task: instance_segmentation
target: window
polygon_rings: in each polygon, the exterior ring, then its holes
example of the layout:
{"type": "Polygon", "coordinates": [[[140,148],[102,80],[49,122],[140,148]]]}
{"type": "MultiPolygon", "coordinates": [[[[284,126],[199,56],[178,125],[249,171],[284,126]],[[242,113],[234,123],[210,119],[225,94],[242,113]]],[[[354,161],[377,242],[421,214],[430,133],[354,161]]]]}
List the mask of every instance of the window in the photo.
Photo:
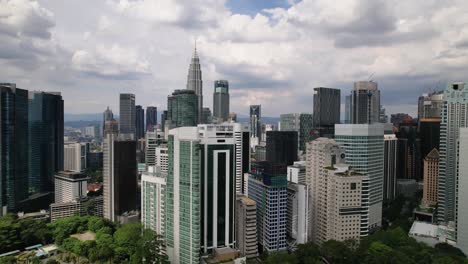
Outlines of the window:
{"type": "Polygon", "coordinates": [[[356,183],[351,183],[350,189],[353,190],[357,189],[356,188],[356,183]]]}

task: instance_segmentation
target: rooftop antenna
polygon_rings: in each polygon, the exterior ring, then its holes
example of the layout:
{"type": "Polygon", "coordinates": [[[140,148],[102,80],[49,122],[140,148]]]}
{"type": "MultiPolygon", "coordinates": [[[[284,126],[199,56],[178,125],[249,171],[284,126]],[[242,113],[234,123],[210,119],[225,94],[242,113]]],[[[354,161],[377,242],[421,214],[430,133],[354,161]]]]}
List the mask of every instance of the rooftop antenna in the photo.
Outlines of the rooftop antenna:
{"type": "Polygon", "coordinates": [[[368,81],[372,82],[374,80],[370,79],[374,76],[375,72],[374,72],[368,77],[368,81]]]}

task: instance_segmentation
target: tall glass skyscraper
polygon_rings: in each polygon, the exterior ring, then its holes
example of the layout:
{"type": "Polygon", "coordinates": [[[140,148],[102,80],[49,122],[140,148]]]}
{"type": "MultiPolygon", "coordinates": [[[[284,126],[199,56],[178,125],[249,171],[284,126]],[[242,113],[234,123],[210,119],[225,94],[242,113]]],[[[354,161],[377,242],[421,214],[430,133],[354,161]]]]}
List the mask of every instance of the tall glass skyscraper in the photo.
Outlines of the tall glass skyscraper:
{"type": "Polygon", "coordinates": [[[229,113],[229,108],[230,104],[229,99],[229,84],[227,80],[216,80],[214,83],[213,106],[213,117],[216,122],[222,122],[227,121],[229,113]]]}
{"type": "Polygon", "coordinates": [[[171,96],[168,96],[168,113],[167,118],[169,125],[169,129],[186,126],[196,126],[198,122],[198,110],[197,106],[198,102],[198,98],[194,91],[190,90],[175,90],[171,96]]]}
{"type": "Polygon", "coordinates": [[[197,123],[201,123],[203,118],[202,116],[203,110],[203,90],[202,73],[201,69],[200,62],[197,52],[196,47],[195,48],[191,61],[189,68],[187,79],[187,84],[186,89],[194,91],[197,96],[197,111],[198,117],[197,123]]]}
{"type": "Polygon", "coordinates": [[[107,108],[103,113],[102,131],[103,138],[104,136],[104,134],[106,121],[110,121],[114,119],[112,110],[111,110],[108,105],[107,108]]]}
{"type": "Polygon", "coordinates": [[[261,105],[250,105],[250,125],[251,137],[254,137],[259,139],[260,141],[262,131],[261,130],[261,105]]]}
{"type": "Polygon", "coordinates": [[[146,131],[154,131],[157,125],[157,107],[153,106],[148,106],[146,109],[146,131]]]}
{"type": "Polygon", "coordinates": [[[116,134],[110,133],[105,137],[103,144],[103,179],[104,191],[103,196],[104,204],[103,209],[104,217],[112,221],[117,221],[121,223],[128,221],[128,213],[137,209],[137,173],[136,150],[136,141],[132,140],[125,140],[121,138],[116,134]]]}
{"type": "Polygon", "coordinates": [[[306,150],[306,143],[314,139],[314,136],[312,132],[314,128],[313,121],[313,114],[305,113],[293,113],[289,114],[280,114],[280,127],[281,131],[296,131],[298,134],[298,146],[299,150],[304,151],[306,150]]]}
{"type": "Polygon", "coordinates": [[[138,105],[134,108],[136,108],[136,139],[139,139],[144,138],[145,132],[145,126],[144,122],[145,118],[144,111],[143,107],[140,105],[138,105]]]}
{"type": "Polygon", "coordinates": [[[201,193],[200,195],[202,177],[200,168],[201,162],[200,147],[200,143],[198,139],[198,129],[195,127],[183,127],[170,130],[168,140],[168,172],[166,184],[165,207],[165,215],[164,234],[166,242],[168,256],[171,263],[200,263],[201,230],[201,193]]]}
{"type": "Polygon", "coordinates": [[[370,124],[379,122],[380,114],[380,92],[377,83],[372,81],[360,81],[354,83],[354,88],[351,93],[351,124],[370,124]]]}
{"type": "Polygon", "coordinates": [[[287,228],[287,182],[286,167],[283,165],[273,164],[269,162],[260,162],[252,166],[255,172],[251,172],[248,177],[248,197],[256,202],[257,210],[257,236],[258,242],[266,252],[272,252],[286,250],[287,246],[286,230],[287,228]]]}
{"type": "Polygon", "coordinates": [[[166,190],[165,214],[166,220],[164,233],[167,241],[167,252],[172,263],[200,263],[200,253],[207,254],[218,248],[233,247],[235,242],[235,230],[234,219],[236,188],[236,179],[237,165],[241,165],[242,153],[236,151],[241,144],[237,139],[236,131],[240,128],[239,124],[226,124],[221,125],[198,125],[198,127],[182,127],[170,130],[168,146],[168,170],[166,190]]]}
{"type": "Polygon", "coordinates": [[[371,230],[381,225],[382,217],[383,185],[384,187],[384,131],[383,124],[337,124],[335,127],[335,139],[345,151],[345,158],[346,164],[350,165],[356,171],[369,177],[369,226],[371,230]]]}
{"type": "Polygon", "coordinates": [[[0,204],[1,208],[0,215],[15,211],[20,201],[28,197],[28,152],[28,91],[17,88],[15,84],[5,83],[0,83],[0,147],[1,155],[0,178],[0,204]]]}
{"type": "Polygon", "coordinates": [[[336,124],[340,123],[341,94],[339,89],[320,87],[316,87],[318,88],[314,88],[313,104],[314,112],[314,127],[333,126],[336,124]]]}
{"type": "Polygon", "coordinates": [[[63,170],[64,156],[64,103],[60,93],[37,92],[30,92],[29,97],[29,144],[30,148],[29,157],[29,191],[32,193],[54,192],[54,176],[56,172],[63,170]]]}
{"type": "Polygon", "coordinates": [[[135,94],[120,94],[120,109],[119,107],[120,115],[119,128],[120,134],[133,134],[132,138],[136,138],[136,117],[135,98],[135,94]]]}
{"type": "Polygon", "coordinates": [[[455,221],[456,200],[458,189],[458,149],[457,142],[460,136],[460,128],[464,127],[468,127],[468,85],[465,83],[453,83],[448,86],[444,93],[444,105],[442,109],[442,120],[440,126],[440,159],[438,185],[439,186],[438,197],[438,220],[441,222],[455,221]]]}
{"type": "Polygon", "coordinates": [[[272,163],[276,164],[280,164],[291,165],[298,160],[298,144],[297,146],[298,138],[298,133],[295,131],[267,131],[266,136],[266,160],[272,163]]]}

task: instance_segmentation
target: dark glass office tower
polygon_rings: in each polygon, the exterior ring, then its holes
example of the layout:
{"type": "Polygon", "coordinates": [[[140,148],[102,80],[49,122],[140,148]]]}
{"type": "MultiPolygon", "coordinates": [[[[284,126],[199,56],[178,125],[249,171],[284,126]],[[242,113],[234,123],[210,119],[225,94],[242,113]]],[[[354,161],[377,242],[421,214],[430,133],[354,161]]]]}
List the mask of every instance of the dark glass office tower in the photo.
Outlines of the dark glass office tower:
{"type": "Polygon", "coordinates": [[[229,84],[227,80],[216,80],[214,83],[213,106],[213,117],[216,122],[222,122],[227,121],[229,113],[229,98],[229,84]]]}
{"type": "Polygon", "coordinates": [[[314,127],[333,126],[340,123],[341,94],[339,89],[320,87],[314,88],[313,105],[314,113],[313,111],[314,127]]]}
{"type": "Polygon", "coordinates": [[[261,125],[261,105],[251,105],[250,108],[250,127],[251,137],[255,137],[259,139],[261,138],[261,132],[262,134],[261,125]]]}
{"type": "Polygon", "coordinates": [[[108,134],[104,140],[103,149],[103,172],[104,194],[104,217],[113,221],[123,221],[120,217],[126,213],[137,209],[137,172],[136,149],[136,141],[120,139],[116,134],[108,134]]]}
{"type": "Polygon", "coordinates": [[[422,167],[421,144],[420,139],[417,135],[417,123],[410,123],[408,124],[401,124],[399,130],[396,134],[399,140],[400,140],[399,144],[401,148],[399,156],[402,160],[399,167],[403,166],[405,175],[400,174],[399,178],[415,179],[416,181],[422,180],[422,172],[421,165],[422,167]]]}
{"type": "Polygon", "coordinates": [[[1,155],[0,176],[0,204],[1,206],[0,215],[4,215],[7,212],[14,212],[20,201],[28,197],[28,128],[28,91],[16,88],[16,84],[2,83],[0,86],[0,146],[1,155]]]}
{"type": "Polygon", "coordinates": [[[119,215],[137,209],[137,175],[136,152],[136,141],[114,141],[114,180],[113,184],[114,190],[114,197],[115,213],[119,215]]]}
{"type": "Polygon", "coordinates": [[[295,131],[267,131],[266,136],[266,160],[271,163],[278,164],[282,164],[291,165],[298,160],[298,133],[295,131]]]}
{"type": "Polygon", "coordinates": [[[351,124],[370,124],[379,122],[380,112],[380,92],[377,83],[372,81],[360,81],[354,83],[354,88],[351,92],[351,124]]]}
{"type": "Polygon", "coordinates": [[[136,121],[135,98],[135,94],[120,94],[120,113],[119,130],[121,134],[133,134],[133,137],[136,137],[136,121]]]}
{"type": "Polygon", "coordinates": [[[193,90],[175,90],[172,95],[168,97],[168,113],[167,118],[169,121],[170,126],[169,129],[178,127],[191,126],[196,126],[198,123],[198,98],[193,90]]]}
{"type": "Polygon", "coordinates": [[[141,105],[138,105],[134,108],[136,108],[136,139],[144,138],[145,132],[144,119],[145,115],[144,114],[144,110],[141,105]]]}
{"type": "Polygon", "coordinates": [[[157,107],[153,106],[148,106],[146,109],[146,131],[154,131],[157,125],[157,107]]]}
{"type": "Polygon", "coordinates": [[[30,148],[29,165],[29,189],[30,193],[45,193],[54,191],[54,176],[56,172],[63,170],[64,144],[64,102],[60,93],[36,92],[29,93],[29,144],[30,148]]]}
{"type": "Polygon", "coordinates": [[[349,96],[345,96],[345,116],[344,123],[346,124],[350,124],[351,122],[351,111],[352,113],[351,104],[351,95],[347,95],[349,96]]]}
{"type": "Polygon", "coordinates": [[[419,121],[419,135],[421,142],[421,157],[425,157],[435,148],[439,151],[440,137],[440,130],[441,118],[424,118],[419,121]]]}
{"type": "Polygon", "coordinates": [[[165,131],[165,124],[168,119],[167,120],[168,115],[168,111],[166,110],[165,109],[161,115],[161,130],[164,131],[165,131]]]}

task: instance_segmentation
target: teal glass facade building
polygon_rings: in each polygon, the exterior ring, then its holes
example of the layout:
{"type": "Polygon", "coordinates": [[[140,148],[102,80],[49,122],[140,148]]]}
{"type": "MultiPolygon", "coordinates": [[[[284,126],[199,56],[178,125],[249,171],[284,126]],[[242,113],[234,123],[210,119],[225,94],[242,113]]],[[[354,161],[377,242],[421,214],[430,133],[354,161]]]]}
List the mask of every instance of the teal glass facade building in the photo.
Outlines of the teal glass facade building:
{"type": "Polygon", "coordinates": [[[31,194],[38,193],[54,192],[54,174],[59,171],[63,170],[64,144],[64,103],[60,93],[30,92],[29,97],[29,191],[31,194]]]}
{"type": "Polygon", "coordinates": [[[172,95],[168,97],[168,109],[167,118],[170,122],[170,129],[179,127],[192,126],[196,126],[198,123],[198,98],[194,91],[190,90],[175,90],[172,95]]]}

